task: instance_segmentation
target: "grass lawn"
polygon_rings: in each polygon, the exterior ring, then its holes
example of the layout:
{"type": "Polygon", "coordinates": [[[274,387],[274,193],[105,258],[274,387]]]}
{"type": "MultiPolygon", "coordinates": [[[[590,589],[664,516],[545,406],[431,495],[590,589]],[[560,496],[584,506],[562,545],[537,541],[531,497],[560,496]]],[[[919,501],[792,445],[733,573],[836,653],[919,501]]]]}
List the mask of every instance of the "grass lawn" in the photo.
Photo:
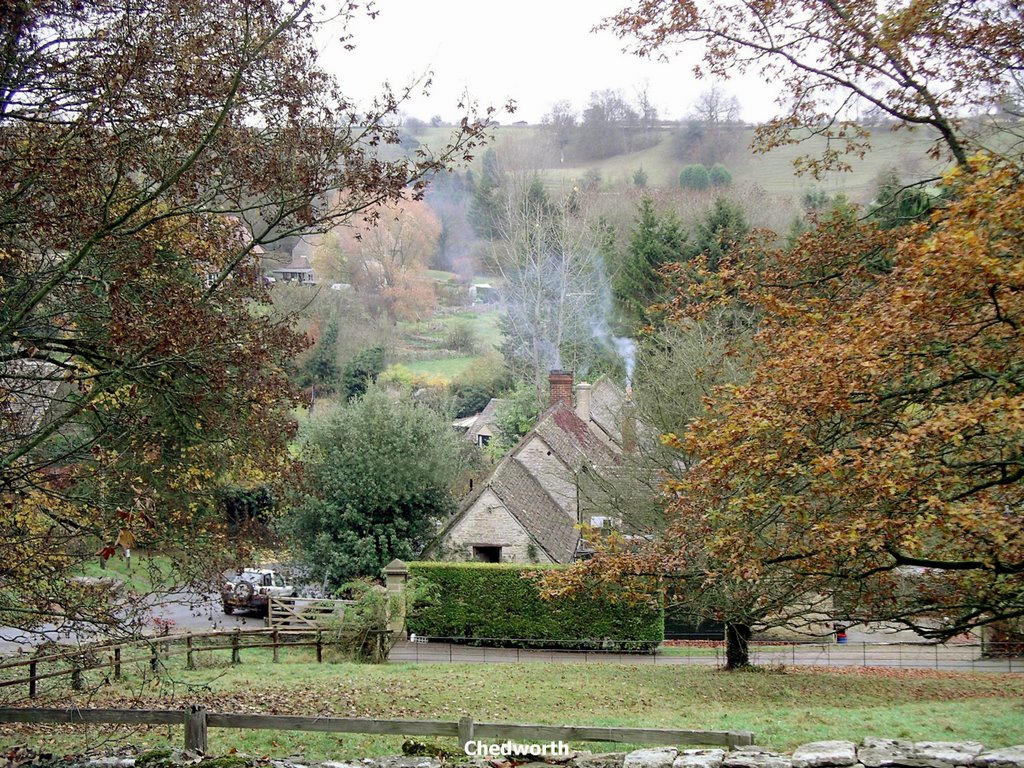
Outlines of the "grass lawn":
{"type": "MultiPolygon", "coordinates": [[[[753,730],[759,745],[784,750],[805,742],[823,739],[860,739],[867,735],[920,740],[977,740],[991,747],[1024,743],[1024,676],[939,673],[915,670],[859,671],[794,671],[762,670],[728,673],[707,668],[556,664],[398,664],[365,667],[344,663],[316,665],[304,650],[284,651],[281,664],[271,664],[265,651],[243,650],[242,665],[232,668],[223,652],[200,657],[201,669],[186,672],[178,656],[157,680],[129,677],[123,687],[103,686],[89,694],[60,692],[59,706],[180,708],[193,701],[215,711],[453,720],[469,714],[479,721],[753,730]]],[[[210,729],[211,750],[217,754],[233,749],[252,754],[282,756],[299,753],[309,760],[399,753],[402,737],[223,730],[210,729]]],[[[111,728],[86,730],[64,726],[7,726],[6,745],[21,742],[59,753],[111,747],[111,740],[151,746],[181,743],[181,727],[116,732],[111,728]]],[[[436,739],[436,743],[454,750],[453,740],[436,739]]],[[[596,752],[605,747],[579,744],[596,752]]]]}
{"type": "Polygon", "coordinates": [[[449,381],[457,377],[467,368],[488,353],[492,353],[501,342],[502,337],[499,325],[500,313],[496,311],[476,312],[467,311],[434,318],[428,321],[402,325],[403,337],[396,354],[396,362],[413,373],[449,381]],[[476,350],[480,354],[452,356],[444,351],[447,336],[459,325],[472,326],[476,350]],[[426,356],[437,353],[438,357],[426,356]]]}
{"type": "Polygon", "coordinates": [[[124,582],[126,588],[144,594],[153,591],[155,587],[165,588],[168,583],[171,572],[171,559],[162,555],[150,555],[140,550],[133,551],[130,571],[120,549],[116,554],[104,562],[104,567],[101,567],[98,557],[83,564],[80,575],[95,578],[111,578],[124,582]]]}
{"type": "Polygon", "coordinates": [[[476,360],[478,356],[460,356],[462,357],[439,358],[405,363],[401,364],[412,373],[435,377],[450,381],[459,375],[476,360]]]}

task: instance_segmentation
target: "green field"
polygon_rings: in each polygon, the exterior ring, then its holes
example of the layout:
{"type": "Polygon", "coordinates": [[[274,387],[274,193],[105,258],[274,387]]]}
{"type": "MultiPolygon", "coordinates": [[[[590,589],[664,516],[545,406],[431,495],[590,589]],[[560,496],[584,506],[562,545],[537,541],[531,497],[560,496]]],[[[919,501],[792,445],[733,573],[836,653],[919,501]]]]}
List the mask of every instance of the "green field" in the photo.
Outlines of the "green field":
{"type": "MultiPolygon", "coordinates": [[[[818,138],[801,143],[777,148],[765,154],[754,154],[749,148],[754,137],[753,128],[741,129],[736,150],[726,164],[732,174],[735,188],[754,185],[772,194],[799,195],[809,187],[819,187],[831,192],[844,191],[855,200],[863,202],[870,198],[875,179],[882,170],[895,167],[905,179],[914,180],[935,175],[945,166],[927,157],[933,138],[925,131],[892,131],[885,127],[872,130],[870,151],[862,158],[850,156],[851,172],[826,174],[821,180],[795,175],[793,162],[799,155],[820,153],[825,147],[825,140],[818,138]]],[[[632,187],[632,174],[641,167],[647,173],[650,187],[673,188],[678,187],[678,174],[684,163],[673,156],[671,144],[671,130],[663,129],[660,143],[645,150],[572,166],[559,164],[552,155],[548,167],[543,166],[544,153],[530,154],[541,164],[537,169],[553,184],[565,187],[583,178],[590,171],[597,170],[604,188],[632,187]]],[[[503,148],[535,142],[543,130],[536,126],[501,126],[495,132],[494,148],[501,154],[503,148]]],[[[441,135],[438,129],[427,132],[427,140],[436,141],[441,135]]]]}
{"type": "Polygon", "coordinates": [[[416,375],[439,379],[449,382],[458,376],[470,366],[495,350],[501,342],[500,313],[493,310],[485,312],[464,311],[436,317],[430,320],[417,323],[401,324],[401,336],[396,350],[394,363],[416,375]],[[472,354],[450,351],[450,337],[460,328],[471,328],[473,344],[472,354]]]}
{"type": "Polygon", "coordinates": [[[459,357],[441,358],[405,363],[401,365],[414,374],[451,381],[464,371],[476,360],[479,356],[463,356],[459,357]]]}
{"type": "MultiPolygon", "coordinates": [[[[764,670],[728,673],[704,667],[587,664],[584,670],[576,664],[401,664],[362,666],[343,663],[316,665],[304,650],[283,651],[281,664],[270,664],[268,651],[243,650],[241,666],[230,667],[224,652],[200,658],[200,669],[186,672],[178,656],[159,677],[143,679],[137,669],[123,687],[107,686],[71,697],[66,690],[49,705],[175,708],[198,702],[212,711],[452,720],[468,714],[478,721],[681,728],[754,731],[758,745],[783,750],[818,739],[861,739],[866,736],[922,740],[976,740],[993,747],[1024,743],[1024,676],[940,673],[907,670],[827,672],[764,670]]],[[[298,754],[309,760],[399,753],[401,737],[210,730],[211,749],[216,754],[235,749],[249,754],[281,756],[298,754]]],[[[25,743],[59,753],[110,748],[119,742],[150,746],[179,745],[181,729],[164,727],[128,731],[71,729],[67,726],[7,727],[7,743],[25,743]]],[[[435,744],[455,750],[454,740],[434,739],[435,744]]],[[[599,751],[602,745],[574,745],[599,751]]]]}

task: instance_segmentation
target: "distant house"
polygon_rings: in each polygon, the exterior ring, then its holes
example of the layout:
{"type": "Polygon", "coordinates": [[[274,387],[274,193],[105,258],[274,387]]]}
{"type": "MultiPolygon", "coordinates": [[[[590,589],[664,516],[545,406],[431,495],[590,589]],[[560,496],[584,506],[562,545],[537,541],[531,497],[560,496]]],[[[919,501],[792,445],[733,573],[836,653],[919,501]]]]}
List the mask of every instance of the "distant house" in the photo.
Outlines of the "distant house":
{"type": "MultiPolygon", "coordinates": [[[[605,377],[593,385],[582,383],[574,388],[571,372],[553,370],[549,376],[550,404],[537,423],[466,498],[457,513],[444,524],[435,540],[422,553],[428,559],[555,563],[571,563],[585,547],[578,527],[581,522],[602,524],[603,520],[591,520],[589,501],[595,478],[614,473],[623,452],[622,434],[632,430],[615,422],[632,415],[625,392],[605,377]]],[[[486,424],[478,429],[473,440],[478,443],[485,434],[486,424]]]]}
{"type": "Polygon", "coordinates": [[[472,416],[457,420],[453,424],[456,428],[464,431],[465,439],[482,448],[487,446],[497,429],[495,424],[497,411],[505,400],[492,398],[481,412],[472,416]]]}
{"type": "Polygon", "coordinates": [[[496,290],[490,283],[474,283],[469,286],[468,292],[470,299],[473,303],[493,303],[498,301],[498,295],[496,290]]]}
{"type": "Polygon", "coordinates": [[[4,452],[10,452],[18,442],[29,438],[40,428],[50,422],[64,402],[70,388],[66,380],[66,371],[51,362],[27,358],[22,358],[9,361],[0,365],[0,423],[3,427],[0,437],[0,445],[4,452]]]}
{"type": "Polygon", "coordinates": [[[283,266],[272,270],[275,280],[283,282],[295,282],[305,284],[312,284],[316,283],[314,271],[307,256],[294,254],[289,264],[283,266]]]}

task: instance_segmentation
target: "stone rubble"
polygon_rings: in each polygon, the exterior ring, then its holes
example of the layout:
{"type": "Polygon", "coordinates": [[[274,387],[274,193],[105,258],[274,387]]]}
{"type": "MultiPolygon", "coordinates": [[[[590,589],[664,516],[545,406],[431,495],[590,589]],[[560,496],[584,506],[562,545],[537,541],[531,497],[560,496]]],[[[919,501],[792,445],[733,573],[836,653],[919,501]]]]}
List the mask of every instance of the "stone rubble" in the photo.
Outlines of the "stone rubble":
{"type": "Polygon", "coordinates": [[[725,750],[721,749],[688,749],[680,751],[673,764],[673,768],[721,768],[726,754],[725,750]]]}
{"type": "Polygon", "coordinates": [[[793,752],[791,760],[793,768],[824,768],[828,766],[852,766],[857,763],[857,746],[851,741],[831,740],[810,743],[802,745],[793,752]]]}
{"type": "MultiPolygon", "coordinates": [[[[860,745],[840,740],[814,742],[799,746],[790,756],[756,746],[745,746],[732,749],[678,749],[674,747],[647,748],[625,753],[601,753],[579,752],[543,761],[513,763],[502,759],[439,759],[427,756],[395,756],[308,764],[284,760],[248,760],[253,768],[444,768],[449,765],[471,768],[550,768],[557,765],[566,768],[1024,768],[1024,745],[988,750],[978,742],[909,741],[866,737],[860,745]]],[[[136,757],[112,756],[62,763],[67,768],[135,768],[136,757]]],[[[198,757],[176,749],[173,757],[151,768],[204,768],[198,757]]]]}

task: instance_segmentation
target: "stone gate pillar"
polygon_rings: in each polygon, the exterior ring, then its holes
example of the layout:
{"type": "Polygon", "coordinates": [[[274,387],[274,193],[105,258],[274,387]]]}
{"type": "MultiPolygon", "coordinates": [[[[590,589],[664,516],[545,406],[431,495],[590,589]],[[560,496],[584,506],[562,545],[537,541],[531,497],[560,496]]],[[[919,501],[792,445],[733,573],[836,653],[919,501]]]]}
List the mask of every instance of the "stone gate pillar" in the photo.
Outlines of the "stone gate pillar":
{"type": "Polygon", "coordinates": [[[404,589],[409,576],[409,570],[407,564],[396,558],[385,566],[382,572],[385,579],[385,584],[389,599],[389,603],[395,607],[388,619],[388,629],[397,634],[404,630],[405,618],[405,608],[404,589]]]}

